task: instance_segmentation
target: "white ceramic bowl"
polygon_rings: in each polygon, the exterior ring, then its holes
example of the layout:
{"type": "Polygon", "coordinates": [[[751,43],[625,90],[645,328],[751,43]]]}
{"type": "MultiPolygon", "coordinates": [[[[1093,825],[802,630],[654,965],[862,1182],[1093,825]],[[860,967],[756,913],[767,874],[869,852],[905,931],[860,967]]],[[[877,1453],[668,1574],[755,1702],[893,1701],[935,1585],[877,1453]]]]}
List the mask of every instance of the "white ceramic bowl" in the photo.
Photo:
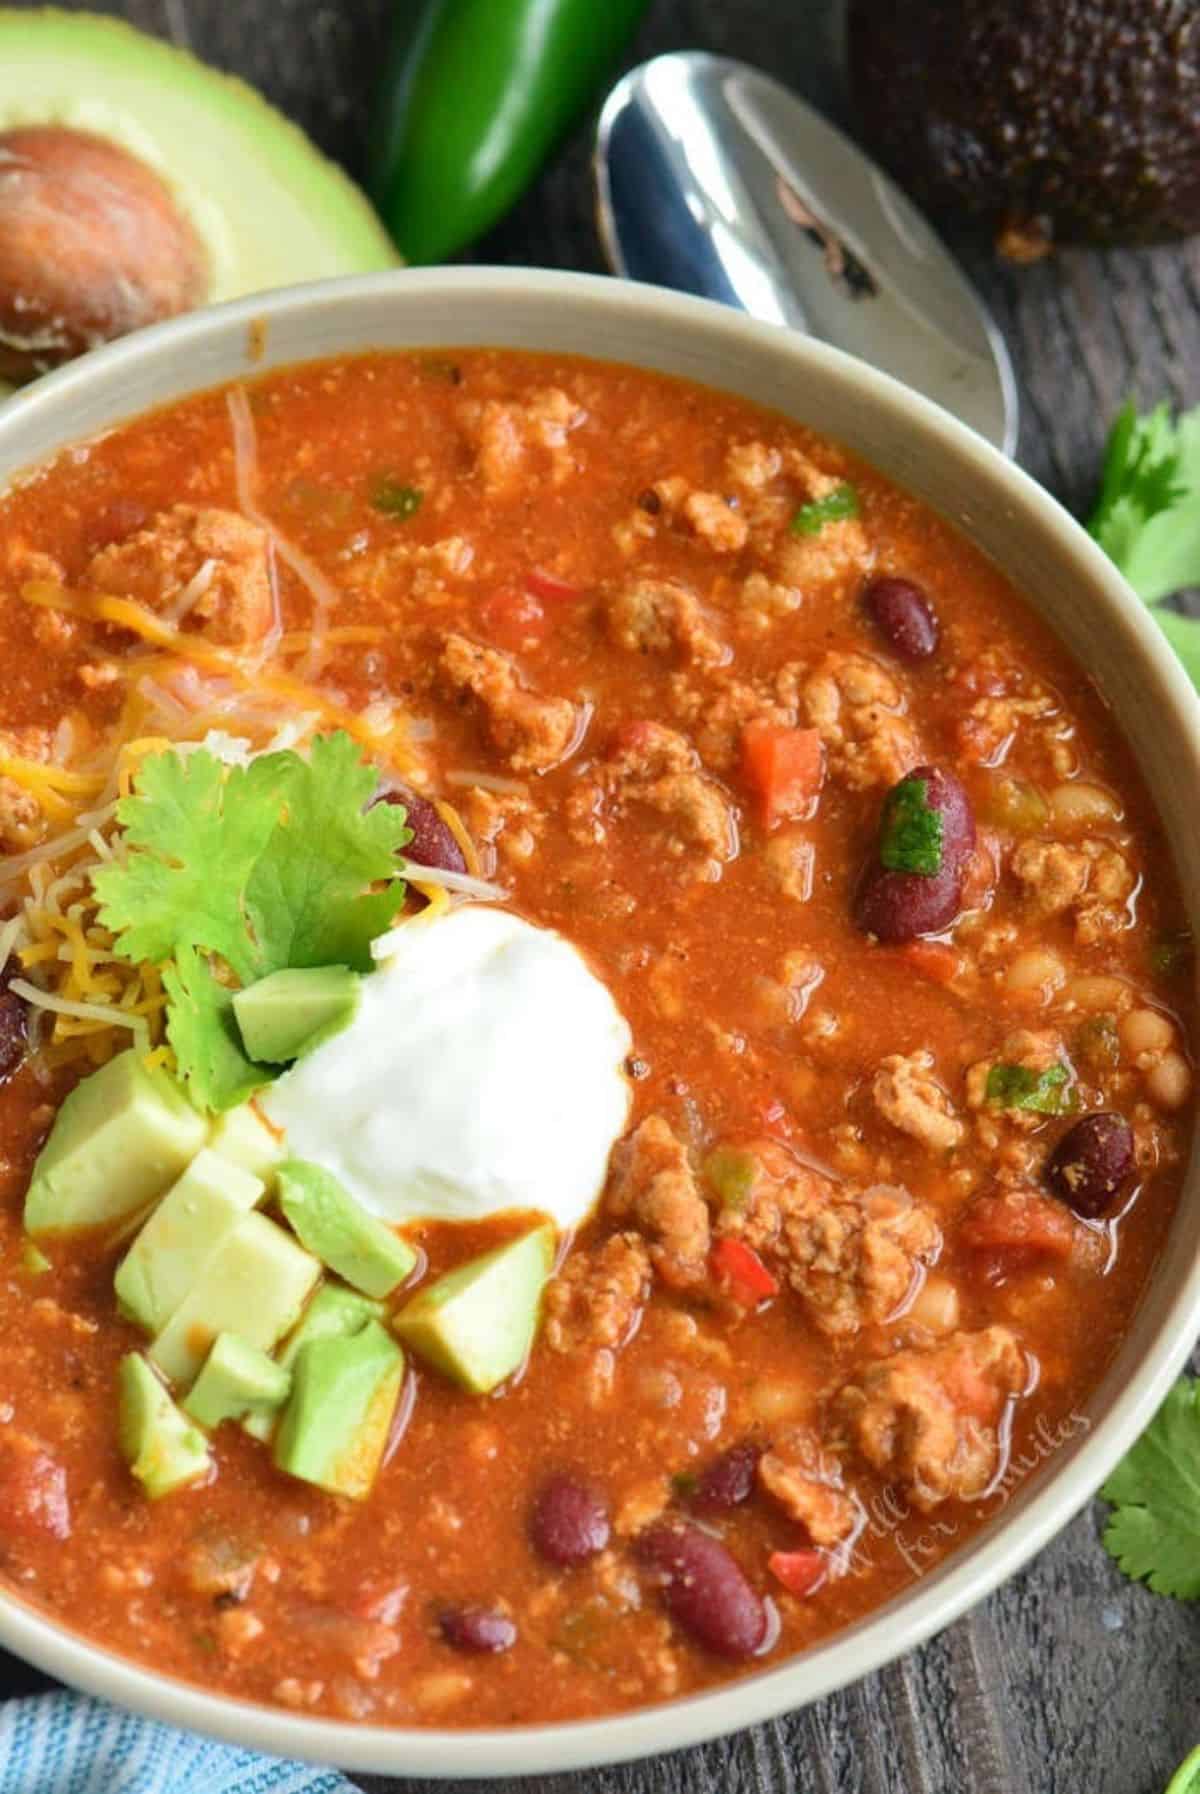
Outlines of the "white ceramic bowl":
{"type": "MultiPolygon", "coordinates": [[[[0,408],[0,483],[73,441],[212,384],[313,357],[363,350],[476,344],[569,352],[633,363],[723,388],[784,411],[841,441],[952,520],[1002,566],[1094,677],[1130,741],[1167,828],[1196,931],[1200,928],[1200,703],[1159,632],[1099,549],[1051,497],[982,440],[901,385],[822,344],[670,292],[591,277],[527,271],[460,269],[400,272],[293,289],[189,316],[89,355],[0,408]]],[[[1153,1415],[1200,1328],[1200,1182],[1194,1150],[1187,1192],[1133,1329],[1069,1442],[948,1563],[877,1611],[811,1652],[723,1688],[652,1709],[586,1722],[485,1731],[396,1730],[303,1717],[215,1696],[114,1656],[9,1597],[0,1598],[0,1644],[67,1682],[158,1718],[262,1749],[375,1772],[434,1777],[494,1777],[565,1770],[669,1751],[751,1724],[814,1700],[909,1650],[1013,1573],[1079,1509],[1153,1415]]]]}

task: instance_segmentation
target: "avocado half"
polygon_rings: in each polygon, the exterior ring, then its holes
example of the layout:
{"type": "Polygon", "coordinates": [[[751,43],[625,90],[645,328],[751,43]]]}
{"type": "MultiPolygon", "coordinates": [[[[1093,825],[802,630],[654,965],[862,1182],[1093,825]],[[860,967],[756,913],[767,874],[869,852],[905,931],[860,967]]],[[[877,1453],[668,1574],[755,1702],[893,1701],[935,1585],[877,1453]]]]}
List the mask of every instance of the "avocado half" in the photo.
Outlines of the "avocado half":
{"type": "Polygon", "coordinates": [[[302,132],[244,82],[209,68],[189,54],[113,18],[61,10],[21,11],[0,8],[0,134],[55,127],[116,145],[159,178],[201,247],[204,278],[195,302],[208,303],[321,277],[373,271],[397,265],[397,253],[365,196],[302,132]]]}
{"type": "Polygon", "coordinates": [[[1055,244],[1142,245],[1181,237],[1200,229],[1200,10],[1192,0],[850,0],[847,23],[850,76],[860,128],[877,156],[928,211],[977,215],[993,226],[1000,250],[1016,260],[1034,260],[1055,244]]]}

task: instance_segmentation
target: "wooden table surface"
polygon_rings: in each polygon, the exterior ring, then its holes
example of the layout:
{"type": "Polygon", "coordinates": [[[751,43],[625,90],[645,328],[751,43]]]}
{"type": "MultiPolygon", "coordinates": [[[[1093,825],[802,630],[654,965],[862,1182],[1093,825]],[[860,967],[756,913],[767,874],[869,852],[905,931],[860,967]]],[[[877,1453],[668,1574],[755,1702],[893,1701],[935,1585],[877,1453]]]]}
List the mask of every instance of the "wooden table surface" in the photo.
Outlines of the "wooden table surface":
{"type": "MultiPolygon", "coordinates": [[[[898,1794],[1161,1794],[1173,1766],[1200,1738],[1200,1613],[1125,1582],[1097,1543],[1101,1509],[1094,1503],[1018,1577],[924,1648],[819,1705],[710,1747],[620,1769],[503,1784],[509,1794],[898,1794]]],[[[1000,269],[984,245],[956,243],[1009,340],[1020,384],[1022,464],[1077,512],[1090,501],[1106,426],[1124,396],[1200,401],[1200,238],[1190,246],[1133,254],[1066,254],[1030,270],[1000,269]]],[[[354,171],[360,166],[369,91],[392,10],[416,0],[132,0],[105,7],[254,82],[354,171]]],[[[706,47],[766,66],[836,114],[842,101],[830,50],[835,34],[821,0],[656,0],[629,60],[674,47],[706,47]]],[[[478,250],[477,260],[586,269],[601,268],[592,226],[586,132],[581,132],[522,205],[478,250]]],[[[428,1794],[452,1784],[362,1779],[372,1794],[428,1794]]],[[[0,1691],[40,1686],[35,1673],[0,1655],[0,1691]]]]}

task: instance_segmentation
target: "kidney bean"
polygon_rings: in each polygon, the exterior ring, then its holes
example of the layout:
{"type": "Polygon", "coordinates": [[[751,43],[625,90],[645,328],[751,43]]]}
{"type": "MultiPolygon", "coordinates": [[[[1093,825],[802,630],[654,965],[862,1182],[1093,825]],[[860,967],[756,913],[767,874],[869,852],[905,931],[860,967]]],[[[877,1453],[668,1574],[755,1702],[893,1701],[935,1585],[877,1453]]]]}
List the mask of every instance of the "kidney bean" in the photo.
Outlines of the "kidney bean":
{"type": "MultiPolygon", "coordinates": [[[[925,803],[938,812],[942,821],[942,859],[938,871],[928,874],[892,869],[881,864],[878,846],[861,879],[853,902],[856,926],[886,943],[897,944],[944,930],[960,912],[965,869],[976,842],[974,816],[966,791],[956,776],[937,767],[922,766],[907,774],[901,784],[914,779],[925,783],[925,803]]],[[[893,793],[883,806],[885,815],[893,793]]]]}
{"type": "Polygon", "coordinates": [[[502,1611],[475,1605],[465,1605],[444,1609],[438,1616],[439,1629],[445,1642],[454,1649],[469,1654],[499,1654],[511,1648],[518,1636],[515,1622],[502,1611]]]}
{"type": "Polygon", "coordinates": [[[405,806],[412,839],[403,850],[405,857],[415,864],[461,873],[467,872],[465,856],[452,831],[430,800],[408,790],[394,790],[386,793],[381,801],[405,806]]]}
{"type": "Polygon", "coordinates": [[[549,1562],[566,1567],[580,1564],[606,1547],[610,1536],[610,1521],[606,1502],[594,1487],[570,1475],[558,1474],[547,1480],[537,1494],[530,1516],[530,1533],[534,1546],[549,1562]]]}
{"type": "Polygon", "coordinates": [[[699,1509],[714,1511],[726,1510],[745,1502],[753,1492],[758,1464],[763,1448],[751,1441],[744,1441],[731,1447],[712,1461],[700,1474],[689,1498],[690,1505],[699,1509]]]}
{"type": "Polygon", "coordinates": [[[754,1655],[763,1645],[769,1633],[768,1608],[724,1545],[699,1527],[681,1521],[663,1520],[644,1531],[636,1541],[637,1556],[660,1582],[663,1601],[673,1620],[698,1644],[717,1655],[732,1659],[754,1655]]]}
{"type": "Polygon", "coordinates": [[[26,1055],[28,1044],[28,1004],[8,988],[11,979],[19,974],[19,965],[15,958],[11,957],[0,973],[0,1084],[7,1082],[19,1068],[26,1055]]]}
{"type": "Polygon", "coordinates": [[[871,619],[895,655],[906,661],[915,662],[930,658],[937,648],[940,632],[937,616],[922,588],[911,580],[885,574],[869,582],[864,595],[864,605],[871,619]]]}
{"type": "Polygon", "coordinates": [[[1044,1180],[1053,1193],[1082,1218],[1095,1218],[1105,1213],[1134,1168],[1134,1144],[1131,1129],[1123,1117],[1115,1112],[1096,1112],[1082,1117],[1063,1135],[1044,1166],[1044,1180]]]}

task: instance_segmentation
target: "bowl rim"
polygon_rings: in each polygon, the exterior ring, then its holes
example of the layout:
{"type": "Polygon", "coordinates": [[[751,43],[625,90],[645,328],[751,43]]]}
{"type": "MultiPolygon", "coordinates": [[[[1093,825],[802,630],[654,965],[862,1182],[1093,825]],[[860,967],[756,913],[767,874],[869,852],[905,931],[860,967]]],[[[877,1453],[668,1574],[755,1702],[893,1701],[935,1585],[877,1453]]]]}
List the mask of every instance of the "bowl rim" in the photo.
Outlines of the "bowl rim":
{"type": "MultiPolygon", "coordinates": [[[[19,1595],[0,1589],[0,1645],[73,1686],[156,1720],[213,1735],[242,1746],[366,1772],[422,1777],[480,1779],[559,1772],[619,1763],[704,1743],[815,1701],[898,1658],[947,1625],[1021,1567],[1084,1505],[1153,1415],[1184,1363],[1200,1323],[1200,1254],[1196,1254],[1158,1318],[1133,1376],[1114,1395],[1094,1429],[1085,1422],[1053,1466],[1024,1487],[1009,1507],[932,1572],[847,1629],[778,1666],[682,1699],[588,1720],[472,1730],[394,1727],[306,1717],[233,1696],[218,1695],[110,1652],[23,1602],[19,1595]]],[[[1106,556],[1062,506],[1015,464],[939,407],[892,379],[826,344],[674,291],[591,275],[518,268],[461,267],[401,270],[311,283],[198,311],[95,350],[0,404],[0,451],[45,415],[65,420],[53,439],[58,450],[79,438],[66,425],[74,399],[95,387],[119,391],[125,374],[170,349],[182,363],[202,345],[240,344],[249,379],[258,372],[250,344],[272,325],[331,307],[365,308],[384,299],[446,300],[446,344],[454,343],[454,302],[487,290],[498,302],[497,344],[503,346],[503,302],[592,307],[616,322],[686,332],[775,355],[798,376],[816,368],[849,386],[865,404],[920,433],[926,448],[966,466],[971,476],[1054,537],[1109,631],[1140,660],[1190,758],[1192,783],[1200,791],[1200,701],[1161,632],[1106,556]]],[[[1196,1144],[1170,1236],[1200,1195],[1196,1144]]],[[[235,376],[213,374],[198,354],[204,376],[164,406],[235,376]]]]}

